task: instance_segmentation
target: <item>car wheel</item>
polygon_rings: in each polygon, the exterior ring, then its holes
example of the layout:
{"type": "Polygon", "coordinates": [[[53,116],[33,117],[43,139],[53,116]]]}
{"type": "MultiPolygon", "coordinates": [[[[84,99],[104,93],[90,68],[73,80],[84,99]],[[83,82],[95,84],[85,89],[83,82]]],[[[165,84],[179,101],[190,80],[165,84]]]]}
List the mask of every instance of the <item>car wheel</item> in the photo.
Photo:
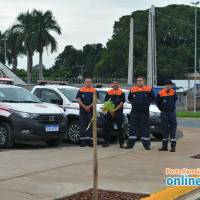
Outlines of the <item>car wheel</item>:
{"type": "Polygon", "coordinates": [[[77,144],[80,142],[80,130],[79,121],[77,120],[75,120],[71,122],[68,126],[67,134],[67,138],[70,143],[77,144]]]}
{"type": "Polygon", "coordinates": [[[11,148],[13,146],[14,142],[12,135],[12,130],[10,126],[7,122],[4,122],[0,123],[0,148],[11,148]]]}
{"type": "Polygon", "coordinates": [[[62,139],[55,139],[51,140],[46,140],[47,145],[52,147],[56,147],[57,146],[61,143],[62,139]]]}
{"type": "Polygon", "coordinates": [[[162,134],[160,133],[152,133],[153,136],[157,139],[162,139],[162,134]]]}

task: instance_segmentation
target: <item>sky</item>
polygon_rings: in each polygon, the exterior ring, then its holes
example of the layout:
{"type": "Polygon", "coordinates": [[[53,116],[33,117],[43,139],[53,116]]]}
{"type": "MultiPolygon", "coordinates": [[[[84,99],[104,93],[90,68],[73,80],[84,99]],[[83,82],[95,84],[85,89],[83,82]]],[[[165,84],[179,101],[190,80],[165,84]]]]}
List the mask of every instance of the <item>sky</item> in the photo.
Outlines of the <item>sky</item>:
{"type": "MultiPolygon", "coordinates": [[[[58,42],[58,51],[52,54],[46,49],[43,54],[43,64],[48,68],[52,67],[55,61],[55,59],[64,49],[68,45],[73,45],[75,49],[80,49],[87,44],[101,43],[105,46],[107,41],[112,37],[114,22],[119,20],[119,18],[125,15],[129,15],[136,10],[147,10],[153,5],[156,7],[164,7],[171,4],[180,4],[191,5],[189,0],[126,0],[41,0],[1,0],[0,25],[0,31],[3,32],[14,24],[19,13],[34,9],[45,11],[50,10],[52,11],[54,16],[61,28],[62,35],[58,35],[52,32],[52,34],[58,42]]],[[[18,59],[18,69],[26,69],[27,65],[27,56],[18,59]]],[[[33,65],[37,65],[39,62],[39,55],[35,53],[33,61],[33,65]]]]}

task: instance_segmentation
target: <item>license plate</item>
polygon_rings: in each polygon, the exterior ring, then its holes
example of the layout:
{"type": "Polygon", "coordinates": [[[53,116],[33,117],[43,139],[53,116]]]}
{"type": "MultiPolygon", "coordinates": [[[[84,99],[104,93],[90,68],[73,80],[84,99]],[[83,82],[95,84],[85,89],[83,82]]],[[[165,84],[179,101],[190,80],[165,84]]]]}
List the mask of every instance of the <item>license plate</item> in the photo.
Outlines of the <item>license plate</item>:
{"type": "Polygon", "coordinates": [[[114,123],[114,129],[118,129],[117,124],[114,123]]]}
{"type": "Polygon", "coordinates": [[[47,125],[46,128],[46,132],[50,132],[59,131],[59,126],[57,125],[47,125]]]}

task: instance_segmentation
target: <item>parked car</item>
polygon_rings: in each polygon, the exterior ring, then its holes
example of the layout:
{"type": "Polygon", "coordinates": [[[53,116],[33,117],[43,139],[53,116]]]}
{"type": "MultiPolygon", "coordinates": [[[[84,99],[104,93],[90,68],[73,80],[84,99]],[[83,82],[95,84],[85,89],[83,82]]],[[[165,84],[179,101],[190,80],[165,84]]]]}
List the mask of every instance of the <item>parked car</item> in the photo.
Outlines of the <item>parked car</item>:
{"type": "MultiPolygon", "coordinates": [[[[38,85],[34,86],[31,92],[38,97],[41,101],[49,103],[58,104],[56,105],[65,109],[65,114],[68,120],[69,124],[68,124],[66,133],[64,138],[68,140],[71,143],[79,143],[80,141],[80,137],[79,116],[79,105],[76,96],[79,89],[79,88],[74,87],[65,85],[58,85],[45,84],[43,85],[38,85]]],[[[97,133],[98,137],[100,137],[104,138],[105,134],[105,127],[106,121],[105,117],[101,111],[100,107],[104,105],[103,104],[99,102],[97,105],[97,133]]],[[[128,127],[128,120],[126,116],[127,115],[124,115],[123,120],[123,124],[124,132],[126,132],[128,127]]],[[[116,123],[113,127],[112,135],[112,139],[115,139],[118,135],[116,123]]]]}
{"type": "MultiPolygon", "coordinates": [[[[158,109],[156,105],[151,104],[149,109],[150,119],[150,132],[155,138],[160,139],[162,138],[161,119],[161,113],[159,109],[158,109]]],[[[128,99],[128,95],[130,91],[126,89],[121,89],[124,91],[125,95],[125,100],[123,112],[126,116],[127,115],[129,123],[130,123],[130,114],[132,107],[132,106],[128,99]]],[[[103,104],[107,91],[111,89],[110,87],[105,87],[107,88],[97,88],[97,89],[99,93],[99,102],[103,104]]],[[[128,129],[127,134],[128,136],[129,131],[128,129]]]]}
{"type": "Polygon", "coordinates": [[[45,104],[40,101],[37,97],[27,90],[23,88],[11,85],[0,84],[0,148],[11,148],[16,140],[35,140],[46,141],[47,145],[51,146],[55,146],[59,145],[62,140],[64,134],[66,130],[67,120],[64,116],[64,110],[53,105],[49,104],[45,104]]]}

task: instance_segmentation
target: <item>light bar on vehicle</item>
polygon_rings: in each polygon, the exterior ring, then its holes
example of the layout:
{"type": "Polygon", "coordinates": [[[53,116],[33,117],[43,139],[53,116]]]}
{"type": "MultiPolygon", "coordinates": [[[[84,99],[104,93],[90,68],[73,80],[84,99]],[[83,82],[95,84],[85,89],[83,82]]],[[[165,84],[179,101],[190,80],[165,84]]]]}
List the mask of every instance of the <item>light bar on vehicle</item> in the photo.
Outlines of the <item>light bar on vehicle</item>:
{"type": "Polygon", "coordinates": [[[0,78],[0,83],[5,84],[13,84],[13,80],[10,78],[0,78]]]}
{"type": "Polygon", "coordinates": [[[39,85],[44,85],[48,83],[53,84],[67,85],[68,83],[69,82],[57,81],[49,81],[43,80],[39,80],[37,81],[39,85]]]}

